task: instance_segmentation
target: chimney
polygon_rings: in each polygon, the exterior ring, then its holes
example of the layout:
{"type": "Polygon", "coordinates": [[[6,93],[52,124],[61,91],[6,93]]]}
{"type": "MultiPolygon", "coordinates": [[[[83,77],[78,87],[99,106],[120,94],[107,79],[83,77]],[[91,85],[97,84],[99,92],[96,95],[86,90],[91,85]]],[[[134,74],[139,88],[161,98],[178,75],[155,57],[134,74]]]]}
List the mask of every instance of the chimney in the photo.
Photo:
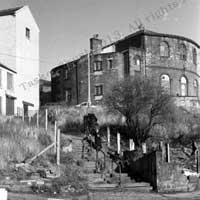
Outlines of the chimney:
{"type": "Polygon", "coordinates": [[[98,34],[94,34],[92,38],[90,38],[90,48],[93,54],[97,54],[101,52],[102,48],[102,41],[103,40],[99,39],[99,35],[98,34]]]}

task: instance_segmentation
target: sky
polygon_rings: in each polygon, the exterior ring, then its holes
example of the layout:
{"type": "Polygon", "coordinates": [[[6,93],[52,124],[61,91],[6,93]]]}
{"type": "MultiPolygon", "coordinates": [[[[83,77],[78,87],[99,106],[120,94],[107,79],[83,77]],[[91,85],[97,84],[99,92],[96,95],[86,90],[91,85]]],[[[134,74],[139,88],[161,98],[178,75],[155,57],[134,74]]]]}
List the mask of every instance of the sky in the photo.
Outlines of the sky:
{"type": "Polygon", "coordinates": [[[75,58],[86,50],[89,50],[89,38],[98,33],[100,38],[104,39],[104,44],[108,44],[113,41],[136,31],[138,24],[142,23],[145,28],[146,29],[163,33],[175,34],[187,37],[195,41],[200,44],[200,11],[200,0],[0,0],[0,9],[5,9],[19,6],[28,5],[40,29],[40,74],[46,74],[53,68],[67,61],[75,58]]]}

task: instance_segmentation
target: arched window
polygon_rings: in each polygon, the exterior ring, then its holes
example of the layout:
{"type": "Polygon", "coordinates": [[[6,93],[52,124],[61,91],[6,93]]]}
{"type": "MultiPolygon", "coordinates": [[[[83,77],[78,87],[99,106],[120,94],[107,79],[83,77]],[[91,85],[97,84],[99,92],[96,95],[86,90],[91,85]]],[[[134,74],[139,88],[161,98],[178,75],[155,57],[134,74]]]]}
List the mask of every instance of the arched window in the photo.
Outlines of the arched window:
{"type": "Polygon", "coordinates": [[[136,70],[139,71],[141,71],[141,60],[140,56],[136,55],[134,58],[134,65],[138,66],[137,67],[136,70]]]}
{"type": "Polygon", "coordinates": [[[180,47],[180,59],[186,61],[187,59],[187,49],[185,45],[186,44],[181,44],[180,47]]]}
{"type": "Polygon", "coordinates": [[[196,80],[195,79],[193,84],[194,88],[194,95],[198,97],[198,81],[196,80]]]}
{"type": "Polygon", "coordinates": [[[170,78],[168,75],[164,74],[162,75],[161,76],[161,87],[165,90],[166,90],[169,95],[171,91],[171,87],[170,78]]]}
{"type": "Polygon", "coordinates": [[[160,47],[160,56],[165,57],[169,57],[170,56],[170,52],[168,43],[166,42],[161,42],[160,47]]]}
{"type": "Polygon", "coordinates": [[[182,76],[180,80],[180,86],[181,92],[181,96],[187,96],[188,94],[188,82],[185,76],[182,76]]]}
{"type": "Polygon", "coordinates": [[[193,53],[192,51],[193,57],[193,64],[195,64],[196,66],[197,62],[197,53],[196,48],[193,48],[193,53]]]}

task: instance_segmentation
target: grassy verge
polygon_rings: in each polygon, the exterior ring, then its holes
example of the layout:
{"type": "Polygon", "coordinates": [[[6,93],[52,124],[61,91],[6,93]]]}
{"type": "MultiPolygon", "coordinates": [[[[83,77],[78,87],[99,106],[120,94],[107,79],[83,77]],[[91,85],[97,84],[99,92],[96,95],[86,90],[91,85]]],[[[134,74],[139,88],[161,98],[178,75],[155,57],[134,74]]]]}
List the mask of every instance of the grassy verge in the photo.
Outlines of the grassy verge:
{"type": "Polygon", "coordinates": [[[38,153],[47,145],[48,141],[50,142],[50,138],[51,136],[46,133],[44,129],[29,126],[24,123],[19,119],[13,118],[0,117],[0,170],[2,169],[6,169],[10,164],[11,163],[19,163],[37,154],[38,153]]]}

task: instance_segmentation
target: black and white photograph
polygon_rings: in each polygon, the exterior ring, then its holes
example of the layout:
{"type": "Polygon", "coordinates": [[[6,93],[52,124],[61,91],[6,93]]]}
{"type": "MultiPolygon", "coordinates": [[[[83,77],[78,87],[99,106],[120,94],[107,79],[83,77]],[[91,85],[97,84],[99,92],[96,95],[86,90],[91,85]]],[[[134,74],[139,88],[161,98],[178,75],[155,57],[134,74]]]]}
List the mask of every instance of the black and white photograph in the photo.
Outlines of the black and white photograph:
{"type": "Polygon", "coordinates": [[[195,0],[9,0],[0,0],[0,200],[200,200],[200,0],[195,0]]]}

